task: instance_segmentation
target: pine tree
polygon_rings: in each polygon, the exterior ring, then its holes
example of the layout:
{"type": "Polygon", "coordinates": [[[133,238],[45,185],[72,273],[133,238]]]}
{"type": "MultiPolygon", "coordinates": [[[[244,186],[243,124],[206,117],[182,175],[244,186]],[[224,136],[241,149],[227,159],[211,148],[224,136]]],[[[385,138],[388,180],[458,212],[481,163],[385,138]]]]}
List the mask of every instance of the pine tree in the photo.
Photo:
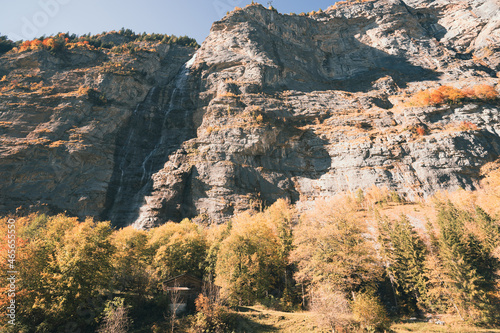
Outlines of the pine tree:
{"type": "Polygon", "coordinates": [[[500,226],[499,222],[494,219],[480,207],[476,207],[476,214],[475,221],[481,230],[481,240],[484,246],[490,251],[494,251],[500,247],[500,226]]]}
{"type": "Polygon", "coordinates": [[[14,48],[15,44],[12,41],[7,38],[7,36],[0,35],[0,55],[9,51],[14,48]]]}
{"type": "Polygon", "coordinates": [[[384,246],[383,252],[386,256],[388,273],[396,293],[399,307],[407,311],[414,311],[425,308],[427,292],[426,280],[424,272],[424,266],[426,249],[424,244],[406,217],[404,216],[392,223],[385,221],[380,221],[379,224],[380,235],[379,239],[384,246]]]}
{"type": "Polygon", "coordinates": [[[491,255],[491,251],[480,242],[476,236],[466,230],[465,224],[474,220],[469,213],[458,209],[452,204],[442,205],[438,215],[438,224],[440,228],[440,234],[438,239],[439,249],[439,257],[443,266],[444,280],[454,300],[455,305],[463,318],[475,322],[488,322],[494,320],[495,310],[489,293],[494,290],[497,277],[495,272],[499,267],[499,261],[491,255]]]}

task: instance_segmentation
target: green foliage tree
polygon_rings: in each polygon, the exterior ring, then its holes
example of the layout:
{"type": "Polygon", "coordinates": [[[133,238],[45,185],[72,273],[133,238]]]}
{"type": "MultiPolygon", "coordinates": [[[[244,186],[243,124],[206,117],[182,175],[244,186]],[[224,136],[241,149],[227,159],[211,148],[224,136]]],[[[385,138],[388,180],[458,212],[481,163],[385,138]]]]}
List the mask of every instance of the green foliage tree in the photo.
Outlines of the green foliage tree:
{"type": "Polygon", "coordinates": [[[484,246],[473,233],[467,230],[467,225],[475,220],[468,212],[458,209],[451,203],[441,205],[438,215],[438,223],[440,230],[438,239],[439,255],[443,268],[443,281],[449,291],[456,309],[463,318],[473,322],[489,322],[494,321],[498,314],[494,307],[494,301],[491,296],[496,284],[498,277],[496,273],[499,267],[499,260],[492,256],[491,250],[484,246]]]}
{"type": "Polygon", "coordinates": [[[427,284],[425,272],[426,247],[406,217],[402,216],[399,220],[393,221],[383,220],[379,220],[379,241],[382,245],[381,251],[387,261],[386,268],[398,300],[397,306],[405,312],[412,312],[425,309],[427,301],[427,284]]]}
{"type": "Polygon", "coordinates": [[[477,206],[475,210],[475,221],[479,229],[479,238],[486,249],[491,252],[496,252],[500,254],[498,250],[500,247],[500,225],[499,221],[493,218],[481,208],[477,206]]]}
{"type": "Polygon", "coordinates": [[[128,309],[129,307],[125,305],[125,299],[123,298],[115,297],[114,299],[106,302],[105,307],[103,311],[103,317],[102,322],[97,332],[100,333],[128,333],[131,322],[130,318],[128,316],[128,309]]]}

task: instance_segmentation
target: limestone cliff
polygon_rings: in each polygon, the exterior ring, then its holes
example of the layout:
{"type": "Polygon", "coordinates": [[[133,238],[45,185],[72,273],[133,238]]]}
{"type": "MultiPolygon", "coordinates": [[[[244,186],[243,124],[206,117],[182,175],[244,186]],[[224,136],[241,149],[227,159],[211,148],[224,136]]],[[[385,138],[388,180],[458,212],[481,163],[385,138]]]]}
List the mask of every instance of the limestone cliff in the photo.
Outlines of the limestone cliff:
{"type": "Polygon", "coordinates": [[[7,54],[0,59],[0,76],[7,75],[6,85],[22,73],[24,82],[44,82],[39,91],[4,93],[0,102],[2,127],[1,195],[3,212],[21,205],[44,204],[81,216],[92,215],[110,219],[119,226],[134,223],[138,227],[147,227],[167,221],[202,215],[213,221],[221,221],[260,202],[268,204],[282,197],[305,203],[316,198],[374,186],[386,186],[411,199],[431,194],[440,189],[474,188],[480,178],[479,168],[500,155],[499,99],[488,101],[479,100],[420,107],[408,104],[410,97],[420,90],[445,85],[461,88],[482,84],[497,87],[500,68],[500,3],[495,0],[375,0],[339,3],[323,11],[303,16],[282,14],[255,4],[235,11],[213,25],[209,36],[190,61],[193,49],[174,47],[136,55],[120,55],[127,69],[118,73],[105,72],[111,55],[94,52],[75,52],[66,59],[60,59],[43,52],[7,54]],[[80,86],[91,88],[83,95],[77,92],[80,86]],[[50,82],[50,93],[44,92],[45,82],[50,82]],[[107,103],[98,105],[104,95],[107,103]]]}
{"type": "MultiPolygon", "coordinates": [[[[10,52],[0,58],[0,136],[1,143],[0,178],[0,212],[7,213],[19,208],[26,210],[47,210],[53,212],[65,211],[74,215],[99,217],[104,211],[113,189],[110,185],[113,179],[114,169],[130,127],[149,125],[152,131],[161,117],[161,105],[168,103],[172,82],[183,65],[194,52],[193,48],[168,45],[143,45],[146,49],[133,55],[83,48],[76,48],[55,54],[42,50],[20,53],[10,52]]],[[[145,151],[155,144],[153,134],[144,128],[141,134],[133,138],[140,141],[145,151]]],[[[131,152],[141,158],[143,152],[131,152]]],[[[136,181],[133,177],[127,174],[131,182],[136,181]]]]}

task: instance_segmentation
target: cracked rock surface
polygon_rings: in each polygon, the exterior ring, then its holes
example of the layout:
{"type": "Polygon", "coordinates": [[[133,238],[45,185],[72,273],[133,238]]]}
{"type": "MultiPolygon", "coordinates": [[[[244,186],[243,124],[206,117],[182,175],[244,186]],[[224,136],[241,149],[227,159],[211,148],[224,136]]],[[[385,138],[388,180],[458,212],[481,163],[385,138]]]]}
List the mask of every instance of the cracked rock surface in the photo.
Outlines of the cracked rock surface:
{"type": "Polygon", "coordinates": [[[17,71],[36,74],[52,82],[62,95],[21,95],[2,97],[0,121],[8,123],[2,130],[2,210],[8,211],[20,205],[47,204],[79,216],[90,215],[112,220],[118,226],[133,224],[142,229],[169,221],[201,215],[214,222],[224,221],[236,213],[284,198],[303,203],[342,192],[385,186],[410,199],[429,195],[439,190],[474,189],[478,183],[482,166],[500,156],[500,128],[498,99],[489,101],[467,100],[461,103],[430,106],[410,105],[411,96],[421,90],[447,85],[462,89],[483,83],[499,89],[500,55],[499,2],[495,0],[373,0],[337,4],[325,10],[304,16],[282,14],[256,4],[234,11],[213,25],[210,34],[189,64],[184,66],[194,51],[186,48],[171,48],[128,60],[143,74],[114,75],[99,73],[103,55],[92,53],[76,54],[80,65],[72,67],[47,55],[32,53],[3,55],[0,59],[0,75],[17,71]],[[85,82],[105,93],[110,102],[104,106],[95,106],[82,97],[67,95],[85,82]],[[50,139],[49,144],[28,145],[19,141],[29,139],[50,139]],[[73,142],[69,135],[77,135],[81,142],[52,147],[57,140],[73,142]]]}

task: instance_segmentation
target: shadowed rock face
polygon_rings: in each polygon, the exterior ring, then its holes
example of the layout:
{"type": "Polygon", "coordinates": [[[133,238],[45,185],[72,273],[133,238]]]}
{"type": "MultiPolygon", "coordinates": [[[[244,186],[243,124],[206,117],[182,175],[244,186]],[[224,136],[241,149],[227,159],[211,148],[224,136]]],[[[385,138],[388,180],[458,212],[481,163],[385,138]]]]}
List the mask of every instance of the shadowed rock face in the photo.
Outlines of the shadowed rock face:
{"type": "Polygon", "coordinates": [[[433,107],[411,107],[405,104],[413,93],[431,87],[450,85],[460,88],[480,83],[497,85],[500,60],[498,55],[500,14],[496,0],[461,1],[379,0],[337,5],[310,16],[282,15],[258,5],[234,12],[214,24],[208,38],[197,52],[194,63],[185,65],[193,50],[176,48],[128,59],[142,74],[111,75],[97,69],[110,56],[91,52],[71,54],[77,64],[41,53],[8,54],[0,58],[0,75],[18,71],[50,78],[64,95],[20,94],[3,97],[1,121],[13,123],[3,126],[2,177],[15,180],[1,183],[3,211],[37,202],[81,216],[92,215],[111,220],[118,226],[133,224],[141,229],[173,220],[203,215],[215,222],[223,221],[238,212],[284,198],[305,203],[316,198],[374,186],[386,186],[409,198],[429,195],[440,189],[475,188],[481,166],[500,155],[499,107],[496,102],[479,102],[433,107]],[[97,106],[71,92],[85,82],[110,97],[107,105],[97,106]],[[46,138],[49,142],[29,145],[23,141],[46,138]],[[417,126],[425,130],[425,135],[416,134],[417,126]]]}
{"type": "Polygon", "coordinates": [[[171,153],[179,149],[182,143],[194,137],[196,135],[192,118],[194,108],[192,94],[197,91],[194,83],[189,81],[190,62],[182,66],[178,73],[171,82],[162,86],[155,86],[149,92],[145,100],[139,104],[133,113],[127,125],[123,127],[117,138],[117,146],[115,152],[115,161],[113,174],[108,189],[106,207],[102,217],[112,220],[116,225],[127,225],[132,221],[141,220],[140,210],[145,196],[151,192],[152,180],[152,175],[162,168],[171,153]]]}
{"type": "MultiPolygon", "coordinates": [[[[154,126],[161,113],[153,107],[153,99],[160,99],[160,90],[169,97],[169,83],[174,80],[181,67],[194,53],[195,49],[157,44],[154,51],[146,52],[141,51],[134,55],[82,49],[67,50],[55,56],[44,50],[24,53],[9,53],[0,57],[0,77],[6,76],[1,83],[0,102],[0,138],[1,142],[0,177],[0,212],[5,213],[14,211],[19,207],[28,210],[66,211],[71,215],[99,217],[106,208],[113,188],[114,170],[117,165],[118,157],[126,139],[124,135],[132,121],[142,125],[134,113],[138,105],[150,105],[150,109],[142,114],[144,123],[148,118],[154,126]],[[150,93],[154,87],[162,87],[155,96],[150,93]],[[104,96],[105,100],[100,100],[95,96],[104,96]]],[[[152,143],[140,141],[142,137],[150,139],[157,129],[152,126],[149,131],[145,131],[134,144],[149,147],[152,143]]]]}

